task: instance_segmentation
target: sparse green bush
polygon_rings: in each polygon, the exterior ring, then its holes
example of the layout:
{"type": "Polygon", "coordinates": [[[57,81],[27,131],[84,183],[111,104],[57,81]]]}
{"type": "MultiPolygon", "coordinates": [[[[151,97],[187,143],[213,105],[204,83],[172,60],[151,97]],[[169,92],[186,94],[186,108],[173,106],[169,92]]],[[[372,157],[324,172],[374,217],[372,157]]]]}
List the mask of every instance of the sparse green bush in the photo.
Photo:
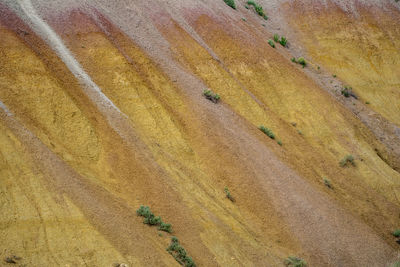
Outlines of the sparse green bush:
{"type": "Polygon", "coordinates": [[[245,5],[245,8],[247,9],[251,8],[247,5],[245,5]]]}
{"type": "Polygon", "coordinates": [[[159,227],[158,229],[162,231],[164,231],[170,233],[172,232],[171,226],[172,228],[171,224],[167,223],[161,222],[159,227]]]}
{"type": "Polygon", "coordinates": [[[214,103],[218,103],[218,102],[220,99],[221,98],[220,95],[216,94],[212,94],[214,93],[210,90],[207,89],[203,91],[203,95],[208,99],[214,103]]]}
{"type": "Polygon", "coordinates": [[[326,179],[328,178],[323,178],[323,181],[326,186],[331,189],[333,188],[331,183],[330,180],[326,179]]]}
{"type": "Polygon", "coordinates": [[[152,214],[147,218],[145,218],[143,222],[144,224],[155,225],[159,225],[163,222],[162,221],[160,216],[156,216],[153,214],[152,214]]]}
{"type": "Polygon", "coordinates": [[[349,163],[354,166],[356,166],[354,157],[352,155],[348,155],[344,157],[340,162],[340,166],[343,167],[347,166],[349,163]]]}
{"type": "Polygon", "coordinates": [[[180,245],[178,240],[176,237],[172,237],[171,239],[171,243],[167,250],[175,259],[178,263],[186,267],[195,267],[196,265],[191,257],[188,256],[186,250],[180,245]]]}
{"type": "Polygon", "coordinates": [[[268,20],[268,16],[264,14],[263,17],[265,20],[268,20]]]}
{"type": "Polygon", "coordinates": [[[284,47],[286,47],[287,43],[287,39],[286,38],[282,36],[280,40],[279,41],[280,44],[284,47]]]}
{"type": "Polygon", "coordinates": [[[287,258],[284,263],[285,263],[286,266],[293,267],[307,267],[307,263],[302,259],[297,257],[291,256],[287,258]]]}
{"type": "Polygon", "coordinates": [[[236,9],[235,1],[233,0],[224,0],[225,3],[229,6],[234,9],[236,9]]]}
{"type": "Polygon", "coordinates": [[[275,48],[275,45],[273,41],[272,40],[268,40],[268,43],[271,47],[275,48]]]}
{"type": "Polygon", "coordinates": [[[293,63],[297,63],[303,66],[303,69],[307,64],[306,60],[302,57],[299,57],[296,61],[296,59],[294,56],[292,59],[291,57],[291,60],[293,63]]]}
{"type": "Polygon", "coordinates": [[[338,76],[335,74],[333,74],[333,78],[336,78],[338,76]]]}
{"type": "Polygon", "coordinates": [[[303,66],[303,69],[307,64],[306,60],[302,57],[301,57],[297,59],[297,63],[298,63],[303,66]]]}
{"type": "Polygon", "coordinates": [[[274,37],[273,38],[275,42],[279,42],[279,35],[278,34],[274,34],[274,37]]]}
{"type": "Polygon", "coordinates": [[[270,129],[265,127],[266,126],[259,126],[259,129],[265,134],[272,139],[275,139],[275,135],[274,134],[270,129]]]}
{"type": "Polygon", "coordinates": [[[246,22],[247,20],[244,18],[242,18],[242,21],[246,22]]]}
{"type": "Polygon", "coordinates": [[[347,98],[351,96],[352,94],[352,87],[345,86],[341,91],[341,94],[347,98]]]}
{"type": "Polygon", "coordinates": [[[278,145],[282,146],[283,145],[280,139],[277,143],[278,143],[278,145]]]}
{"type": "Polygon", "coordinates": [[[224,191],[225,193],[227,198],[233,202],[235,202],[235,201],[230,192],[227,186],[226,188],[225,186],[224,191]]]}
{"type": "Polygon", "coordinates": [[[366,101],[365,104],[367,104],[367,105],[371,103],[368,101],[366,101]]]}
{"type": "Polygon", "coordinates": [[[391,234],[396,237],[400,237],[400,229],[397,229],[391,234]]]}
{"type": "Polygon", "coordinates": [[[162,220],[160,216],[156,216],[153,214],[148,206],[144,206],[142,205],[136,212],[138,215],[144,217],[143,223],[151,226],[154,225],[159,225],[159,228],[157,229],[171,233],[172,232],[171,225],[171,224],[166,223],[162,222],[162,220]]]}
{"type": "Polygon", "coordinates": [[[262,7],[259,5],[254,1],[247,1],[247,4],[253,6],[254,6],[255,10],[258,14],[259,15],[264,17],[265,20],[266,19],[267,21],[268,17],[266,18],[263,16],[265,16],[265,14],[262,7]]]}

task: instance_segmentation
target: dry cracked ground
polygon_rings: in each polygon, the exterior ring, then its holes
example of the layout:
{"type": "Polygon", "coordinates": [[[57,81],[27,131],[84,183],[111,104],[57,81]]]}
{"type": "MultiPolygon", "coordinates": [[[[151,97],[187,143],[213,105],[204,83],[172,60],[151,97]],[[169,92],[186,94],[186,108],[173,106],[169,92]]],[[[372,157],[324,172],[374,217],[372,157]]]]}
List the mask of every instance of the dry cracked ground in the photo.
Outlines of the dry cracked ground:
{"type": "Polygon", "coordinates": [[[257,0],[254,5],[235,0],[235,10],[221,0],[0,0],[0,266],[157,266],[190,266],[190,261],[166,250],[174,235],[197,266],[284,266],[287,256],[302,258],[310,266],[393,267],[399,259],[399,246],[391,232],[400,227],[400,2],[391,0],[257,0]],[[135,211],[142,205],[149,206],[153,213],[172,225],[172,234],[146,224],[135,211]],[[206,89],[218,94],[220,99],[216,104],[202,95],[206,89]],[[289,40],[285,46],[274,41],[274,33],[289,40]],[[263,125],[274,133],[274,140],[258,129],[263,125]],[[262,7],[265,17],[256,13],[255,6],[262,7]],[[305,59],[306,67],[296,63],[300,57],[305,59]],[[226,187],[235,202],[227,198],[226,187]],[[345,167],[339,162],[348,156],[345,167]]]}

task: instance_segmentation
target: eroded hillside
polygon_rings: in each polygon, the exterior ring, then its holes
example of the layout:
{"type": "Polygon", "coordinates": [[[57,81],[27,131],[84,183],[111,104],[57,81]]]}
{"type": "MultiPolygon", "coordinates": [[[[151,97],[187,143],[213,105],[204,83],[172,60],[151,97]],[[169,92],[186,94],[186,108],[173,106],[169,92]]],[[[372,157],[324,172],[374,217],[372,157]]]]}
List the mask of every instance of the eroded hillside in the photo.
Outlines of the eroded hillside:
{"type": "Polygon", "coordinates": [[[236,9],[232,9],[222,0],[82,1],[0,0],[0,208],[3,216],[0,220],[0,258],[5,265],[7,258],[28,266],[109,266],[123,262],[131,266],[180,266],[166,249],[175,235],[197,266],[284,266],[284,260],[292,255],[302,258],[311,266],[389,266],[397,260],[399,247],[391,232],[400,227],[400,27],[400,4],[393,0],[307,1],[257,0],[268,17],[259,16],[252,5],[236,0],[236,9]],[[149,206],[154,213],[173,226],[171,234],[145,224],[135,211],[142,205],[149,206]],[[210,89],[222,98],[214,104],[203,96],[204,89],[210,89]],[[273,41],[275,33],[288,38],[286,46],[273,41]],[[260,125],[269,128],[274,133],[274,140],[259,130],[260,125]],[[307,63],[304,68],[290,59],[304,57],[307,63]],[[350,154],[355,160],[341,167],[340,161],[350,154]],[[348,98],[342,92],[345,87],[353,87],[348,98]],[[235,201],[226,198],[226,187],[235,201]]]}

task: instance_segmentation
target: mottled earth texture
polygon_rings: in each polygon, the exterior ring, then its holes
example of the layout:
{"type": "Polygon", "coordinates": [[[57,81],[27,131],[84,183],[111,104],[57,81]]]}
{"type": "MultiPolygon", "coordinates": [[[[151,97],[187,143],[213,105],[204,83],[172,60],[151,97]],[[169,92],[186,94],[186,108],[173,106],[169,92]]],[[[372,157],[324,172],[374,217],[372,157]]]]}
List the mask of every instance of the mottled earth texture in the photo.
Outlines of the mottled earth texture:
{"type": "Polygon", "coordinates": [[[246,1],[235,1],[237,9],[232,9],[222,0],[0,0],[0,266],[118,266],[123,263],[129,266],[180,266],[167,250],[172,236],[176,236],[197,266],[285,266],[284,261],[289,255],[302,258],[311,266],[387,267],[399,260],[399,245],[391,233],[400,226],[400,3],[393,0],[258,0],[269,20],[257,14],[252,6],[246,8],[246,1]],[[142,205],[149,206],[154,213],[173,226],[171,234],[145,224],[135,211],[142,205]],[[275,42],[275,49],[268,44],[276,33],[289,39],[286,48],[275,42]],[[206,88],[221,96],[219,103],[213,103],[202,95],[206,88]],[[290,60],[302,56],[308,64],[303,68],[290,60]],[[258,129],[262,124],[275,134],[274,140],[258,129]],[[340,161],[348,155],[353,155],[354,164],[340,165],[340,161]],[[347,86],[353,89],[347,98],[341,91],[347,86]],[[227,187],[235,201],[230,201],[223,189],[227,187]]]}

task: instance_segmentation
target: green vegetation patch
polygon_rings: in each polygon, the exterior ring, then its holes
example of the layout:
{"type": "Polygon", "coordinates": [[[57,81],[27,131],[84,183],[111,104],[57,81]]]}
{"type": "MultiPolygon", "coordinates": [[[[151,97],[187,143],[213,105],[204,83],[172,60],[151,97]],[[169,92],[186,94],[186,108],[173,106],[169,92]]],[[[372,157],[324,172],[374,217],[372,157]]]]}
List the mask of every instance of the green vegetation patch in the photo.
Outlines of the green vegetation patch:
{"type": "Polygon", "coordinates": [[[236,10],[236,8],[235,1],[233,0],[224,0],[225,3],[232,8],[236,10]]]}
{"type": "Polygon", "coordinates": [[[220,99],[220,96],[218,94],[214,94],[211,90],[207,89],[203,91],[203,96],[207,97],[206,98],[214,103],[218,103],[220,99]]]}
{"type": "Polygon", "coordinates": [[[397,230],[393,231],[392,235],[396,237],[400,237],[400,229],[395,229],[397,230]]]}
{"type": "Polygon", "coordinates": [[[333,189],[333,187],[329,179],[328,179],[324,177],[323,180],[324,185],[331,189],[333,189]]]}
{"type": "Polygon", "coordinates": [[[292,59],[291,57],[291,61],[294,63],[297,63],[303,66],[303,69],[307,64],[306,60],[302,57],[299,57],[297,60],[294,56],[292,59]]]}
{"type": "Polygon", "coordinates": [[[258,5],[255,1],[247,1],[247,5],[252,6],[254,7],[256,12],[257,12],[257,14],[263,17],[263,18],[267,20],[268,18],[265,14],[263,10],[262,6],[258,5]]]}
{"type": "Polygon", "coordinates": [[[235,202],[235,200],[231,194],[227,186],[226,188],[225,186],[224,191],[226,195],[226,196],[230,201],[235,202]]]}
{"type": "Polygon", "coordinates": [[[275,139],[275,136],[273,132],[268,128],[264,126],[259,126],[259,129],[265,134],[272,139],[275,139]]]}
{"type": "Polygon", "coordinates": [[[187,267],[195,267],[196,265],[192,259],[192,258],[188,256],[186,250],[180,245],[179,241],[176,237],[172,237],[171,239],[171,243],[167,250],[175,259],[179,264],[184,266],[187,267]]]}
{"type": "Polygon", "coordinates": [[[307,263],[302,259],[297,257],[291,256],[287,258],[284,263],[285,263],[286,266],[291,267],[307,267],[307,263]]]}
{"type": "Polygon", "coordinates": [[[273,41],[272,40],[268,40],[268,43],[271,47],[275,48],[275,45],[273,41]]]}
{"type": "Polygon", "coordinates": [[[172,226],[171,224],[162,222],[162,220],[160,216],[156,216],[153,214],[148,206],[143,206],[143,205],[136,211],[137,215],[144,217],[143,223],[151,226],[156,225],[154,226],[158,225],[159,227],[158,229],[162,231],[164,231],[170,233],[172,232],[172,226]]]}
{"type": "Polygon", "coordinates": [[[351,155],[347,155],[340,161],[340,165],[341,167],[345,167],[349,165],[350,163],[352,166],[356,166],[354,157],[351,155]]]}

